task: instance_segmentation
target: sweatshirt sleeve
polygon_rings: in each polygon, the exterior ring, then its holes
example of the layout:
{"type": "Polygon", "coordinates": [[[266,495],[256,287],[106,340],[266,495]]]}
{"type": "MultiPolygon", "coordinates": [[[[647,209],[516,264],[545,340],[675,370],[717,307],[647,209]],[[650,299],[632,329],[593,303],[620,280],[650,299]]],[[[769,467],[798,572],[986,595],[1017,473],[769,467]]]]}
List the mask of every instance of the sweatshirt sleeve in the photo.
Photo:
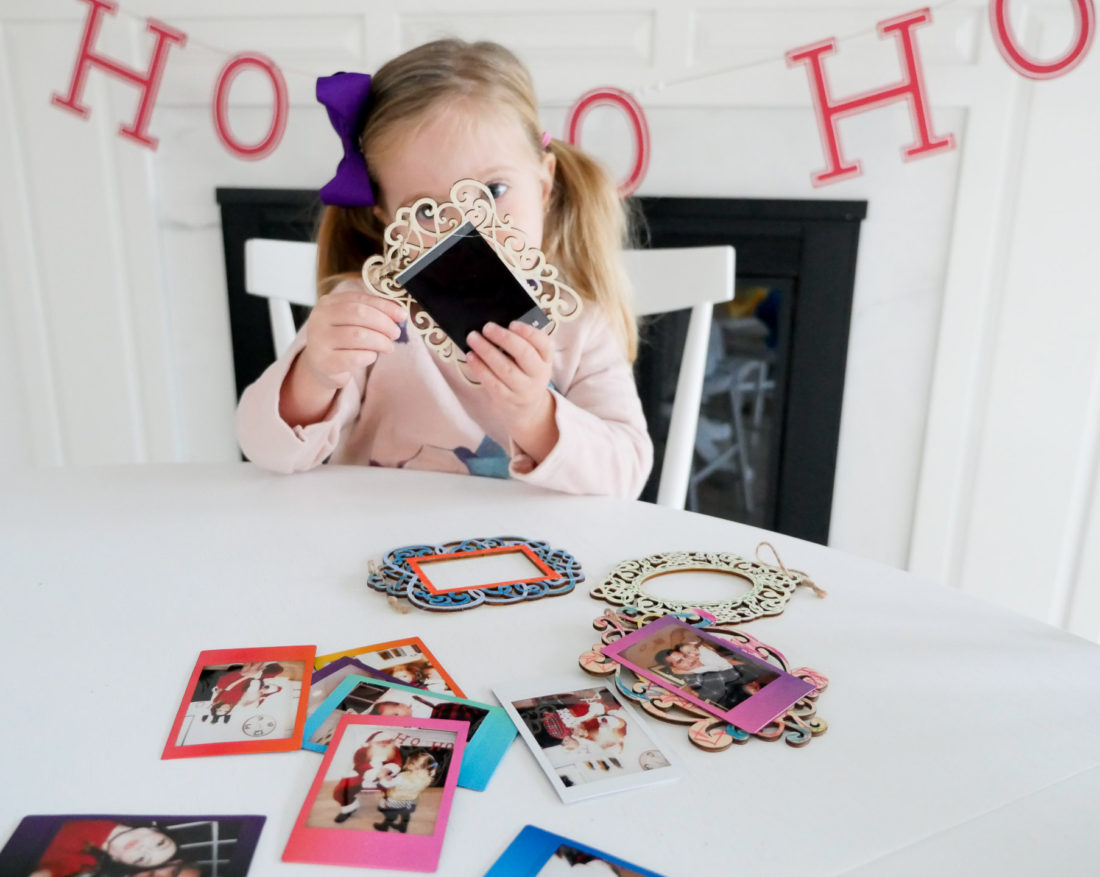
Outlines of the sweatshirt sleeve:
{"type": "Polygon", "coordinates": [[[282,473],[305,471],[320,465],[332,452],[338,443],[343,428],[357,417],[361,407],[362,390],[354,379],[339,390],[323,420],[307,426],[291,426],[284,421],[279,413],[280,393],[291,366],[305,345],[304,332],[300,330],[290,348],[263,372],[261,376],[243,392],[237,408],[236,425],[239,445],[247,458],[263,468],[282,473]]]}
{"type": "Polygon", "coordinates": [[[602,316],[597,316],[578,334],[574,373],[567,385],[553,389],[556,404],[555,415],[560,439],[539,465],[513,445],[510,473],[515,479],[567,493],[603,495],[633,499],[641,493],[652,466],[653,449],[631,368],[622,352],[621,345],[602,316]]]}

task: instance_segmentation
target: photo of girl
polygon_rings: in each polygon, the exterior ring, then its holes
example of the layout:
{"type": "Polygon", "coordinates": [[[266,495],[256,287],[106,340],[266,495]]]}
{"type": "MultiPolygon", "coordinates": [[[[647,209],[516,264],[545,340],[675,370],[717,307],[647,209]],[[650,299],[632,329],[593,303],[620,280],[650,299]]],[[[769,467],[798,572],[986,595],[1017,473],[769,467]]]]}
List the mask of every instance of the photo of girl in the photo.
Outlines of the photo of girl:
{"type": "Polygon", "coordinates": [[[396,726],[356,727],[342,737],[306,821],[306,826],[376,832],[394,831],[405,834],[431,835],[434,831],[455,737],[454,733],[396,726]]]}
{"type": "Polygon", "coordinates": [[[112,877],[124,875],[143,877],[243,877],[246,873],[263,821],[262,817],[213,818],[209,817],[147,817],[90,815],[86,816],[29,816],[24,818],[8,843],[0,853],[0,874],[21,877],[112,877]]]}
{"type": "Polygon", "coordinates": [[[139,874],[159,877],[163,874],[198,877],[198,869],[185,864],[179,855],[179,844],[161,829],[151,825],[127,825],[106,821],[70,821],[62,825],[31,877],[84,877],[88,875],[139,874]]]}
{"type": "Polygon", "coordinates": [[[176,740],[176,745],[191,745],[263,738],[277,739],[290,737],[294,734],[305,661],[249,661],[229,664],[220,663],[203,666],[200,672],[176,740]]]}

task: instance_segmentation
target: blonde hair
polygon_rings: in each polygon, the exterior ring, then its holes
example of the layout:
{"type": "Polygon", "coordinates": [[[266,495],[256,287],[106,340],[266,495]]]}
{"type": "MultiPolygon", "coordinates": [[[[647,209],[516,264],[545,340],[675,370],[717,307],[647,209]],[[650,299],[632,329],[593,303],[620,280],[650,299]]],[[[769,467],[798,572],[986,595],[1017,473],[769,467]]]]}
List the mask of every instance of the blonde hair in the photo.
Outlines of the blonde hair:
{"type": "MultiPolygon", "coordinates": [[[[421,45],[384,64],[373,77],[361,142],[368,168],[397,126],[425,122],[432,109],[459,99],[511,108],[535,151],[542,154],[542,134],[532,80],[517,56],[496,43],[445,39],[421,45]]],[[[631,363],[637,355],[637,332],[621,250],[631,231],[627,211],[613,181],[598,163],[566,142],[554,139],[549,147],[557,161],[541,249],[583,299],[596,304],[606,314],[631,363]]],[[[318,230],[318,292],[329,292],[343,276],[357,275],[365,259],[380,252],[384,226],[371,207],[349,208],[326,206],[318,230]]],[[[371,180],[377,198],[378,182],[371,180]]]]}

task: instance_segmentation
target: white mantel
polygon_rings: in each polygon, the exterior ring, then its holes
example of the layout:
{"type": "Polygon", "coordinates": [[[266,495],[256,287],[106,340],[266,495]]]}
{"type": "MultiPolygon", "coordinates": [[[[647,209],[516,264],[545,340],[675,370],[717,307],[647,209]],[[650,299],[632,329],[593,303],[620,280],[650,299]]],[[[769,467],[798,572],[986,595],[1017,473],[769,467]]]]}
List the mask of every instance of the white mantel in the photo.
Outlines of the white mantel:
{"type": "MultiPolygon", "coordinates": [[[[338,145],[312,95],[314,76],[342,69],[372,70],[394,53],[441,34],[500,40],[521,55],[536,77],[547,129],[561,135],[566,109],[581,93],[600,84],[640,90],[652,133],[652,159],[641,195],[868,199],[869,213],[862,226],[830,544],[923,573],[1096,639],[1100,636],[1100,259],[1094,206],[1100,202],[1100,47],[1068,76],[1045,82],[1025,81],[1000,58],[990,38],[986,2],[964,0],[933,8],[933,23],[917,30],[937,133],[953,132],[959,144],[953,152],[903,164],[899,151],[912,140],[908,112],[899,104],[841,122],[844,152],[863,161],[862,177],[815,190],[809,177],[824,164],[804,70],[785,67],[785,51],[830,36],[852,35],[826,63],[832,87],[842,96],[897,80],[895,43],[876,37],[873,25],[919,5],[875,0],[806,4],[792,0],[675,0],[532,3],[404,2],[253,0],[120,0],[127,15],[106,20],[99,48],[143,67],[150,52],[143,17],[156,16],[189,34],[187,48],[172,50],[151,127],[161,146],[152,152],[115,135],[133,113],[137,91],[93,72],[85,97],[93,112],[86,122],[50,104],[50,94],[67,90],[87,7],[78,0],[6,0],[0,10],[0,317],[0,466],[233,459],[233,380],[216,186],[317,187],[335,167],[338,145]],[[231,52],[262,51],[282,67],[290,90],[290,120],[278,151],[260,162],[231,157],[215,137],[209,104],[216,75],[231,52]],[[758,66],[662,88],[645,87],[756,60],[758,66]]],[[[1032,53],[1052,58],[1065,48],[1072,20],[1069,3],[1014,0],[1013,22],[1032,53]]],[[[626,169],[630,140],[623,120],[609,111],[595,111],[585,124],[584,143],[619,173],[626,169]]],[[[233,90],[231,120],[242,138],[267,130],[269,93],[263,80],[241,76],[233,90]]]]}

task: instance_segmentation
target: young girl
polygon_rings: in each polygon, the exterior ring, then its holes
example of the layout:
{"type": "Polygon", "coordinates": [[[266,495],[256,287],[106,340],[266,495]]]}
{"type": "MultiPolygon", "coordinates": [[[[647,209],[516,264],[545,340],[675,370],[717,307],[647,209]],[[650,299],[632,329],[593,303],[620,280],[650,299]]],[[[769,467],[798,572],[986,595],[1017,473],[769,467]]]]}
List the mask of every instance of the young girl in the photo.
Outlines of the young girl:
{"type": "Polygon", "coordinates": [[[318,235],[319,300],[291,348],[243,393],[238,410],[238,437],[247,456],[258,464],[284,473],[309,469],[325,461],[508,476],[566,492],[637,497],[652,463],[652,449],[630,367],[636,351],[636,330],[620,255],[627,227],[623,204],[607,174],[581,152],[543,132],[529,74],[511,53],[496,44],[443,40],[418,47],[384,65],[371,79],[343,73],[318,81],[318,94],[345,141],[346,153],[335,179],[321,191],[326,204],[318,235]],[[469,335],[469,371],[481,386],[471,385],[404,326],[407,314],[397,303],[367,294],[359,274],[366,258],[381,251],[381,234],[398,209],[425,195],[446,202],[453,183],[472,178],[484,184],[530,245],[539,246],[584,301],[582,315],[547,334],[522,324],[490,325],[469,335]]]}
{"type": "Polygon", "coordinates": [[[354,752],[352,770],[337,783],[333,791],[333,798],[341,807],[334,819],[338,823],[347,820],[359,807],[358,794],[365,788],[377,788],[383,778],[390,779],[397,775],[403,765],[403,758],[399,746],[387,732],[375,731],[366,738],[363,745],[354,752]]]}
{"type": "Polygon", "coordinates": [[[410,820],[417,807],[420,794],[434,781],[439,766],[431,754],[425,751],[418,751],[410,756],[396,775],[388,778],[384,777],[379,779],[379,785],[385,790],[377,805],[382,817],[382,822],[373,823],[373,827],[379,831],[387,831],[391,829],[403,833],[407,832],[410,820]]]}

